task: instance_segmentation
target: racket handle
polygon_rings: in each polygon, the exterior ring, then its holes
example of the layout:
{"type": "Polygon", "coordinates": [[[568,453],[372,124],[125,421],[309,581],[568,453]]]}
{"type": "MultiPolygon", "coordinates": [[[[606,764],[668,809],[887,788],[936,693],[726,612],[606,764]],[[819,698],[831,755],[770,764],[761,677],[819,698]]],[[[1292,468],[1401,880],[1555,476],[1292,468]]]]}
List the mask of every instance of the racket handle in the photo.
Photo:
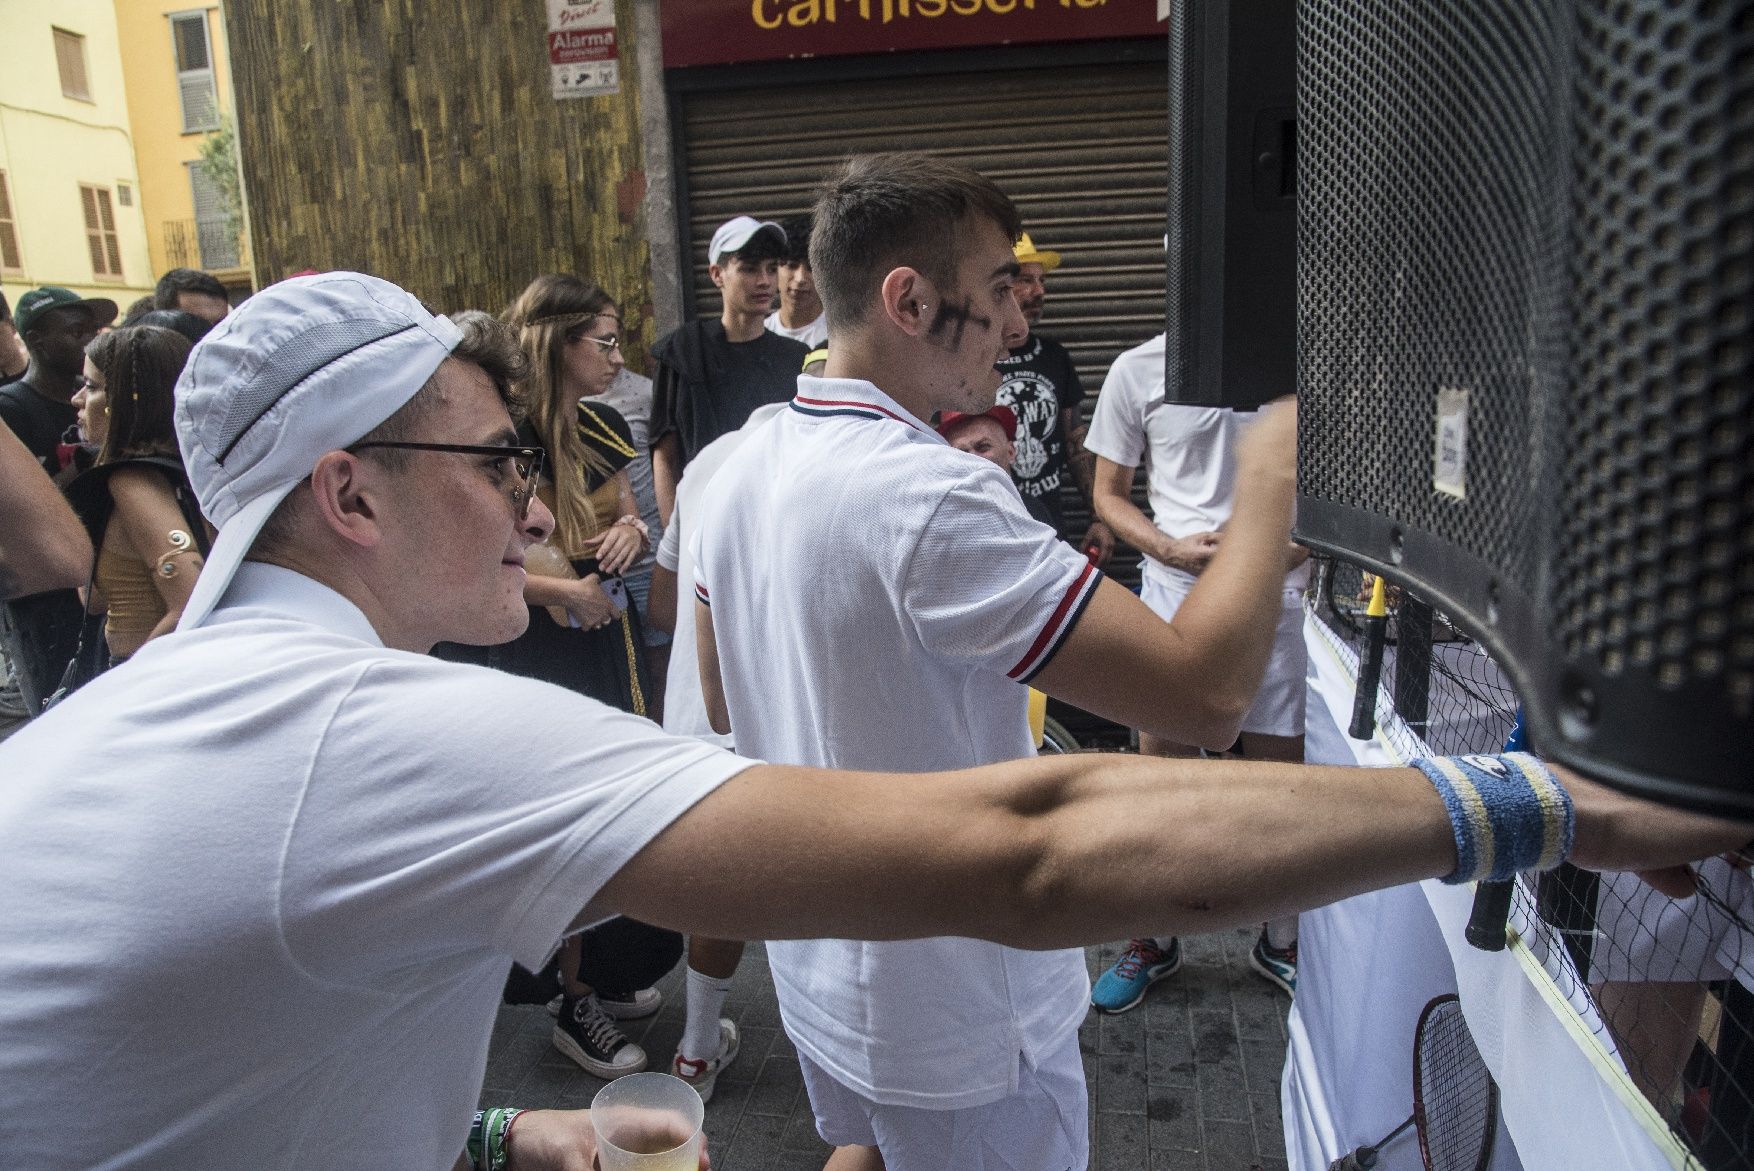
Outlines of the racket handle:
{"type": "Polygon", "coordinates": [[[1353,739],[1368,740],[1374,735],[1376,726],[1375,711],[1383,658],[1387,619],[1383,615],[1365,618],[1363,657],[1358,675],[1353,708],[1348,733],[1353,739]]]}
{"type": "Polygon", "coordinates": [[[1465,931],[1466,940],[1472,946],[1483,951],[1503,951],[1507,945],[1507,926],[1515,885],[1515,879],[1500,882],[1480,882],[1477,887],[1470,918],[1465,931]]]}

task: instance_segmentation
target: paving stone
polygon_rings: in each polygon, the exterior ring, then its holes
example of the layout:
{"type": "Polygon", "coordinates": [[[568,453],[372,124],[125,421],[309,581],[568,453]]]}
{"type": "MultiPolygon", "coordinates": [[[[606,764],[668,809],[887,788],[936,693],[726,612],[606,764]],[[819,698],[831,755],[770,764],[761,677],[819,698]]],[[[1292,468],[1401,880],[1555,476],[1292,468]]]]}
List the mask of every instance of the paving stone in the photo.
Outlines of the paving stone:
{"type": "Polygon", "coordinates": [[[1148,1147],[1148,1128],[1146,1118],[1140,1114],[1102,1114],[1097,1121],[1096,1148],[1092,1151],[1091,1166],[1095,1171],[1137,1171],[1140,1163],[1140,1154],[1148,1147]]]}
{"type": "Polygon", "coordinates": [[[1248,1121],[1229,1121],[1207,1120],[1203,1126],[1203,1153],[1207,1171],[1245,1171],[1258,1166],[1259,1157],[1254,1140],[1253,1128],[1248,1121]]]}
{"type": "Polygon", "coordinates": [[[712,1157],[716,1171],[766,1171],[779,1160],[786,1118],[746,1113],[724,1153],[723,1159],[716,1150],[712,1157]]]}
{"type": "Polygon", "coordinates": [[[768,1058],[764,1063],[751,1091],[746,1110],[751,1114],[773,1116],[783,1119],[789,1116],[803,1091],[802,1075],[796,1060],[781,1056],[768,1058]]]}

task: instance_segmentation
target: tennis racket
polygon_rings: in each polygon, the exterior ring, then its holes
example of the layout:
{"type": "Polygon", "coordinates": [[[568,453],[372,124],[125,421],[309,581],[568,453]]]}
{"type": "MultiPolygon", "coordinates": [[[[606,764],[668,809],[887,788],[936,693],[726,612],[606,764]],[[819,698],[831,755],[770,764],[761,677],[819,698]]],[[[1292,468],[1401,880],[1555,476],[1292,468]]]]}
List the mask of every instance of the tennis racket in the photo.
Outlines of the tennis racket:
{"type": "MultiPolygon", "coordinates": [[[[1503,951],[1509,939],[1507,927],[1517,880],[1513,878],[1499,882],[1483,881],[1477,885],[1469,920],[1464,933],[1468,943],[1476,949],[1488,951],[1503,951]]],[[[1507,753],[1526,751],[1523,711],[1519,706],[1514,723],[1502,750],[1507,753]]]]}
{"type": "Polygon", "coordinates": [[[1364,641],[1352,713],[1348,731],[1352,738],[1362,740],[1370,739],[1374,735],[1376,726],[1375,714],[1377,694],[1380,680],[1387,624],[1387,605],[1386,580],[1378,574],[1373,581],[1371,596],[1364,624],[1364,641]]]}
{"type": "Polygon", "coordinates": [[[1413,1050],[1413,1113],[1378,1143],[1361,1146],[1331,1164],[1328,1171],[1365,1171],[1376,1166],[1380,1151],[1413,1127],[1425,1171],[1484,1171],[1490,1161],[1497,1130],[1498,1090],[1470,1034],[1455,994],[1434,997],[1422,1010],[1415,1030],[1413,1050]]]}

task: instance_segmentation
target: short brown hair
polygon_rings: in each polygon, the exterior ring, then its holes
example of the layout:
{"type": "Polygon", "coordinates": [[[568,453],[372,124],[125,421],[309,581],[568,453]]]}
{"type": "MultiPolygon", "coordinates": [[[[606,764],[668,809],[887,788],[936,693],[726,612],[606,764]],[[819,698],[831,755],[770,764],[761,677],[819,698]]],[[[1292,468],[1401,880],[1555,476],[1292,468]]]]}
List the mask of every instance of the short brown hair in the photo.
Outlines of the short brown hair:
{"type": "Polygon", "coordinates": [[[828,314],[830,336],[863,321],[884,277],[897,266],[913,267],[937,283],[949,285],[960,262],[963,237],[971,227],[991,221],[1013,242],[1021,232],[1021,221],[1013,202],[987,178],[964,166],[925,154],[906,152],[853,156],[822,186],[814,207],[809,258],[816,287],[828,314]]]}

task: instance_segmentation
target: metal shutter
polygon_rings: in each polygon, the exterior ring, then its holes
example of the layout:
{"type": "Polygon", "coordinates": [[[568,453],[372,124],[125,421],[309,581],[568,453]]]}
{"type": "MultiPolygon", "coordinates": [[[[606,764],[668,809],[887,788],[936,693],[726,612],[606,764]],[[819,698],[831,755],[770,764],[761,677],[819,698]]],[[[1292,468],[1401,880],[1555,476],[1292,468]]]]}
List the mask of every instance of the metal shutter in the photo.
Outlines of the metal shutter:
{"type": "MultiPolygon", "coordinates": [[[[1159,60],[1058,67],[1050,60],[1021,69],[727,89],[677,94],[680,144],[687,175],[688,238],[695,305],[711,312],[719,301],[707,273],[706,247],[716,225],[738,213],[770,218],[806,210],[813,187],[845,154],[911,148],[953,157],[988,175],[1015,200],[1038,247],[1062,252],[1063,265],[1048,277],[1048,303],[1040,329],[1069,348],[1084,383],[1086,422],[1109,364],[1119,353],[1163,330],[1168,127],[1165,64],[1159,60]]],[[[1077,536],[1089,519],[1075,489],[1066,496],[1066,531],[1077,536]]],[[[1137,582],[1136,559],[1129,553],[1111,568],[1129,586],[1137,582]]]]}

